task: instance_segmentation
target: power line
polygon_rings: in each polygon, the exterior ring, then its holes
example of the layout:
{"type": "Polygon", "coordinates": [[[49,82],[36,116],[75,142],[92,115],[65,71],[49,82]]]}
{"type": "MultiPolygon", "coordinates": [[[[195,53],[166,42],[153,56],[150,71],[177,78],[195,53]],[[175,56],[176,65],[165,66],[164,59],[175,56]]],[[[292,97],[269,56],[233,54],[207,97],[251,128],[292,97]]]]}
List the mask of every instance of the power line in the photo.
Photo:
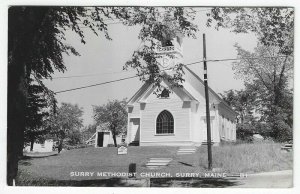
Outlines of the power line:
{"type": "Polygon", "coordinates": [[[64,90],[56,92],[54,93],[56,94],[65,92],[77,90],[91,87],[102,85],[115,82],[121,81],[133,78],[138,77],[137,75],[135,76],[133,76],[119,79],[105,82],[91,85],[79,87],[66,90],[64,90]]]}
{"type": "MultiPolygon", "coordinates": [[[[125,73],[133,71],[131,70],[127,71],[123,71],[113,72],[102,73],[92,74],[76,75],[68,76],[54,77],[51,79],[63,79],[74,78],[87,77],[91,77],[101,75],[108,75],[112,74],[125,73]]],[[[219,59],[205,60],[208,62],[212,62],[229,61],[235,60],[250,59],[254,59],[271,58],[278,58],[287,57],[285,56],[275,56],[273,57],[261,57],[245,58],[233,58],[223,59],[219,59]]],[[[204,61],[196,61],[198,62],[194,62],[184,65],[191,65],[199,63],[204,61]]]]}
{"type": "MultiPolygon", "coordinates": [[[[134,71],[132,70],[126,71],[122,70],[124,71],[113,72],[101,73],[93,74],[77,75],[67,76],[55,77],[51,79],[65,79],[72,78],[85,77],[89,77],[103,75],[115,74],[120,73],[124,73],[134,71]]],[[[141,40],[139,44],[134,51],[135,52],[139,50],[141,46],[141,45],[145,42],[141,40]]]]}
{"type": "Polygon", "coordinates": [[[253,59],[253,60],[257,59],[261,59],[274,58],[280,58],[289,57],[285,55],[281,55],[283,56],[278,56],[262,57],[255,57],[239,58],[233,58],[223,59],[207,60],[208,62],[212,62],[227,61],[240,60],[253,59]]]}
{"type": "Polygon", "coordinates": [[[102,73],[92,74],[76,75],[68,76],[54,77],[51,79],[62,79],[75,78],[86,77],[90,77],[102,75],[107,75],[114,74],[125,73],[133,70],[128,70],[130,71],[124,71],[112,72],[102,73]]]}
{"type": "MultiPolygon", "coordinates": [[[[62,91],[55,92],[55,94],[67,92],[82,89],[97,86],[121,81],[126,80],[133,78],[138,77],[138,75],[135,76],[127,77],[115,80],[113,80],[105,82],[95,84],[79,87],[66,90],[62,90],[62,91]]],[[[271,58],[277,58],[288,57],[286,56],[275,56],[271,57],[256,57],[242,58],[238,58],[220,59],[210,60],[206,60],[206,62],[213,62],[228,61],[237,60],[254,59],[271,58]]],[[[187,66],[195,64],[204,62],[204,60],[200,60],[202,61],[191,62],[193,63],[186,64],[183,66],[187,66]]],[[[170,70],[173,68],[167,68],[169,69],[164,69],[166,70],[170,70]]]]}

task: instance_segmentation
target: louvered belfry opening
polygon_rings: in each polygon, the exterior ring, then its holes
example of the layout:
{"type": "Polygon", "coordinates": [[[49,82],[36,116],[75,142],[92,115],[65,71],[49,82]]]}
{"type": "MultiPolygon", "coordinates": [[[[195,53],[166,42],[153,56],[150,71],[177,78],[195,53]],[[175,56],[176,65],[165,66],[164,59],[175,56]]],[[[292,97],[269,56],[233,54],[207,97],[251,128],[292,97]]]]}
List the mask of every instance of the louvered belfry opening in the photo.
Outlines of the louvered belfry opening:
{"type": "Polygon", "coordinates": [[[170,134],[174,133],[174,119],[172,115],[169,111],[165,110],[163,110],[158,116],[156,122],[156,133],[159,134],[170,134]]]}
{"type": "Polygon", "coordinates": [[[169,91],[166,89],[164,89],[161,93],[161,98],[169,98],[169,91]]]}

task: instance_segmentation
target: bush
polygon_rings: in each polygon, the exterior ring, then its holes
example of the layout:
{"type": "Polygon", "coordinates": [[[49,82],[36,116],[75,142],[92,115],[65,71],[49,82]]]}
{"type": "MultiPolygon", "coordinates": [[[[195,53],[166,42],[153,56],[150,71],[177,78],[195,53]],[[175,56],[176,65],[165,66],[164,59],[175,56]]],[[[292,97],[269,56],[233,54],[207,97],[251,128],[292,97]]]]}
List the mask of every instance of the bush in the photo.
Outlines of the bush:
{"type": "Polygon", "coordinates": [[[67,136],[69,140],[68,143],[68,144],[73,145],[80,144],[81,142],[82,136],[80,131],[78,130],[73,130],[75,131],[70,131],[67,136]]]}
{"type": "Polygon", "coordinates": [[[254,142],[253,141],[253,135],[255,132],[255,126],[254,126],[250,124],[237,124],[237,128],[236,133],[237,139],[238,139],[243,142],[246,143],[254,142]]]}
{"type": "Polygon", "coordinates": [[[73,149],[77,149],[89,147],[92,145],[83,144],[75,145],[69,145],[65,144],[63,147],[65,148],[63,149],[69,150],[73,149]]]}

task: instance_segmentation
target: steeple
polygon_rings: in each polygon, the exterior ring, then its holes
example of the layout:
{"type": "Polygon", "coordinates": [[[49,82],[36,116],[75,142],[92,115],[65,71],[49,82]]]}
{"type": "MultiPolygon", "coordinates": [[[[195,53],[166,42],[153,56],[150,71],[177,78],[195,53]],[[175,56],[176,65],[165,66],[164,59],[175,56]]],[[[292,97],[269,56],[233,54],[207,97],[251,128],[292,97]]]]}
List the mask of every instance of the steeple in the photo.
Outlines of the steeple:
{"type": "Polygon", "coordinates": [[[173,32],[167,33],[169,32],[163,32],[163,39],[157,42],[157,47],[156,51],[157,55],[157,60],[160,64],[160,68],[164,70],[167,70],[173,67],[177,64],[179,63],[183,63],[183,55],[182,42],[183,36],[181,33],[177,32],[173,32]]]}

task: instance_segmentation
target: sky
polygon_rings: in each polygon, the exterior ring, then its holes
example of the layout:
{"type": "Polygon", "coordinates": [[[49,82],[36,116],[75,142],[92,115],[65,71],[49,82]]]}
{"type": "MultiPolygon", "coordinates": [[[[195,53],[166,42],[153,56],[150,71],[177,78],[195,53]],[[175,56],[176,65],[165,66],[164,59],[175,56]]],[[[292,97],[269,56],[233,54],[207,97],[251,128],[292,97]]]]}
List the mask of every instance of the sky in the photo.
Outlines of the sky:
{"type": "MultiPolygon", "coordinates": [[[[122,24],[110,24],[108,30],[109,34],[113,40],[110,41],[104,38],[103,34],[97,36],[87,29],[84,30],[85,34],[86,44],[81,43],[79,37],[75,33],[70,31],[66,32],[66,42],[74,47],[80,54],[80,56],[64,55],[64,62],[67,68],[67,72],[55,72],[53,75],[54,80],[44,80],[45,85],[55,92],[59,91],[113,80],[135,75],[135,70],[122,71],[122,68],[126,61],[129,60],[134,50],[138,49],[142,42],[138,38],[140,26],[130,27],[125,26],[122,24]],[[81,77],[63,78],[69,76],[79,76],[81,77]]],[[[202,34],[206,33],[207,59],[219,59],[236,58],[237,54],[233,44],[237,43],[245,49],[252,51],[257,44],[257,40],[254,34],[236,34],[227,29],[222,29],[218,30],[206,27],[206,16],[205,11],[197,12],[197,16],[194,22],[198,25],[197,39],[187,38],[183,38],[183,52],[185,64],[192,63],[203,59],[202,34]]],[[[110,100],[127,98],[128,100],[140,88],[143,83],[136,78],[131,79],[99,86],[57,94],[56,97],[59,103],[66,102],[76,104],[83,108],[84,113],[83,117],[84,125],[93,124],[93,105],[102,105],[106,103],[110,100]]],[[[231,61],[226,62],[208,62],[208,85],[218,93],[233,89],[243,89],[243,81],[235,78],[232,68],[231,61]]],[[[198,76],[203,77],[203,63],[200,63],[189,66],[198,76]]],[[[208,8],[198,8],[201,10],[208,8]]]]}

